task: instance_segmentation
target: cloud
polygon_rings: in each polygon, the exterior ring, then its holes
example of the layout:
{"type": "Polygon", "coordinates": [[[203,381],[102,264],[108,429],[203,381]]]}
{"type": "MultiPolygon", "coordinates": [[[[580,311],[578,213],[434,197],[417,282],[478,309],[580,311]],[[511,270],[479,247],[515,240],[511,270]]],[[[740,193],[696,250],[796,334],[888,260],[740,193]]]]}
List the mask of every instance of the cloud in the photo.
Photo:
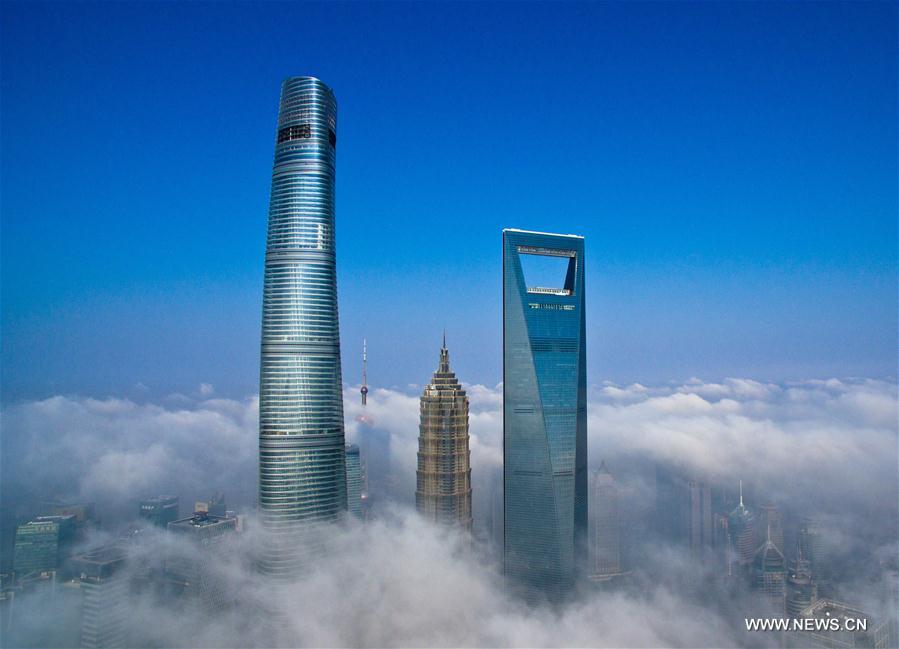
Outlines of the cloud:
{"type": "Polygon", "coordinates": [[[239,401],[224,399],[168,400],[169,405],[139,404],[131,400],[113,398],[101,399],[59,396],[11,406],[3,410],[4,434],[4,483],[17,497],[35,501],[58,497],[88,499],[107,505],[163,493],[176,493],[187,499],[207,496],[217,490],[248,495],[255,489],[255,471],[257,448],[258,398],[239,401]]]}
{"type": "MultiPolygon", "coordinates": [[[[874,380],[811,380],[780,385],[737,378],[709,384],[693,379],[679,386],[605,385],[590,392],[588,431],[591,464],[596,467],[600,459],[627,457],[670,464],[723,483],[750,480],[770,491],[802,497],[816,494],[823,500],[889,501],[896,493],[897,384],[874,380]]],[[[167,398],[165,405],[139,404],[128,399],[100,399],[62,396],[11,406],[3,411],[5,441],[16,460],[7,467],[20,487],[45,492],[52,489],[85,498],[104,500],[175,490],[192,498],[215,490],[252,492],[255,484],[258,399],[192,398],[167,398]]],[[[355,388],[347,387],[344,396],[347,442],[356,442],[373,426],[389,433],[392,462],[401,474],[414,475],[417,448],[419,395],[391,389],[372,389],[364,409],[355,388]]],[[[473,473],[497,471],[502,467],[502,386],[465,385],[471,402],[470,426],[473,473]]],[[[213,388],[199,389],[211,396],[213,388]]]]}
{"type": "MultiPolygon", "coordinates": [[[[143,645],[242,646],[271,644],[269,619],[257,611],[281,611],[287,635],[279,640],[295,646],[733,646],[762,642],[741,636],[732,612],[739,602],[715,600],[713,589],[704,600],[684,584],[695,583],[697,567],[666,545],[654,546],[628,589],[585,592],[568,606],[528,608],[506,596],[498,566],[477,546],[467,551],[447,530],[432,528],[407,509],[398,508],[370,524],[332,530],[326,554],[297,583],[276,587],[250,568],[261,530],[250,524],[241,561],[222,562],[223,579],[244,604],[206,625],[196,625],[197,614],[146,597],[130,602],[143,645]]],[[[707,383],[694,379],[680,385],[653,386],[604,384],[590,390],[588,425],[591,468],[604,458],[617,467],[662,463],[728,486],[740,478],[755,483],[759,497],[773,498],[800,513],[829,513],[830,539],[847,556],[895,555],[897,484],[897,384],[867,379],[830,379],[774,384],[744,379],[707,383]]],[[[184,502],[223,490],[231,502],[249,511],[255,492],[258,400],[214,398],[179,396],[159,405],[112,398],[58,397],[11,406],[4,409],[4,499],[39,499],[66,495],[113,503],[157,493],[178,493],[184,502]]],[[[412,485],[417,447],[419,394],[392,389],[372,389],[363,410],[355,387],[344,392],[347,441],[357,441],[376,427],[389,437],[393,465],[412,485]]],[[[477,477],[497,473],[502,467],[502,386],[465,385],[471,401],[471,453],[476,489],[485,489],[477,477]]],[[[632,493],[651,498],[651,482],[623,467],[617,475],[632,493]]],[[[475,507],[482,525],[486,512],[475,507]]]]}
{"type": "Polygon", "coordinates": [[[694,383],[651,391],[627,389],[627,400],[617,393],[608,396],[604,389],[591,405],[588,423],[591,455],[630,455],[680,466],[686,471],[723,482],[751,479],[764,489],[801,498],[816,493],[823,499],[829,496],[868,502],[875,495],[895,494],[897,402],[895,383],[866,380],[840,381],[809,381],[781,386],[742,379],[732,379],[716,384],[694,383]]]}
{"type": "MultiPolygon", "coordinates": [[[[126,592],[130,636],[127,646],[206,647],[285,646],[316,647],[485,647],[585,647],[734,646],[737,635],[720,613],[703,609],[679,592],[676,583],[637,586],[644,594],[609,591],[588,591],[567,607],[529,606],[506,595],[499,566],[482,557],[452,531],[431,525],[405,508],[384,520],[326,528],[327,543],[304,574],[291,582],[274,581],[251,568],[258,545],[267,539],[255,520],[248,523],[249,530],[227,550],[221,545],[207,551],[225,553],[229,561],[210,561],[205,567],[232,607],[218,606],[210,623],[197,623],[210,615],[192,602],[154,596],[152,589],[126,592]]],[[[61,626],[57,602],[24,598],[17,602],[17,625],[9,639],[14,646],[33,646],[41,629],[61,626]]],[[[137,573],[143,561],[173,556],[197,558],[197,550],[186,541],[151,531],[129,547],[128,575],[137,573]]],[[[662,555],[667,573],[676,577],[690,568],[684,559],[668,553],[662,555]]]]}

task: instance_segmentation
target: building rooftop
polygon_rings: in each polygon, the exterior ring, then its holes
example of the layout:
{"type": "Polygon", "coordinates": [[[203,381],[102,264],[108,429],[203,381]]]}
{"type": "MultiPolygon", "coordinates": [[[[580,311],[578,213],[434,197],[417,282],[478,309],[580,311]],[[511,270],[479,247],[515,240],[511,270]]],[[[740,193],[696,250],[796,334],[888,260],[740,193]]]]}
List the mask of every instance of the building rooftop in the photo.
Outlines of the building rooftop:
{"type": "Polygon", "coordinates": [[[34,518],[27,523],[29,525],[41,523],[47,524],[52,523],[59,523],[67,521],[74,521],[75,517],[73,514],[68,514],[64,515],[54,515],[38,516],[34,518]]]}
{"type": "Polygon", "coordinates": [[[566,237],[580,239],[584,239],[584,237],[580,235],[569,234],[553,233],[544,232],[536,231],[531,231],[514,228],[504,228],[502,232],[512,232],[528,234],[533,234],[549,236],[560,237],[566,237]]]}
{"type": "Polygon", "coordinates": [[[234,524],[235,519],[213,515],[206,512],[195,512],[191,517],[171,522],[168,525],[169,528],[183,529],[200,528],[216,525],[221,523],[234,524]]]}
{"type": "Polygon", "coordinates": [[[85,553],[73,557],[73,559],[82,562],[101,564],[120,560],[125,557],[125,549],[117,545],[110,545],[91,550],[85,553]]]}
{"type": "Polygon", "coordinates": [[[805,617],[819,618],[832,617],[840,619],[851,618],[865,618],[869,617],[868,613],[855,607],[843,603],[828,599],[820,599],[802,611],[802,615],[805,617]]]}
{"type": "Polygon", "coordinates": [[[118,545],[109,545],[92,550],[72,558],[73,565],[77,571],[88,576],[97,577],[104,577],[108,576],[122,565],[126,558],[126,552],[124,548],[118,545]]]}

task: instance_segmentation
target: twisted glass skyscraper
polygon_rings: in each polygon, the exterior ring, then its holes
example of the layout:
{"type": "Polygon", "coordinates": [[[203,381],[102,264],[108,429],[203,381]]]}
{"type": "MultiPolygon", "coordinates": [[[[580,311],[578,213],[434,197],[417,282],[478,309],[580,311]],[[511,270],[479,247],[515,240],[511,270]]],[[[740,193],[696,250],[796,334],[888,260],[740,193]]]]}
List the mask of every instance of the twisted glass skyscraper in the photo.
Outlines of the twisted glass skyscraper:
{"type": "Polygon", "coordinates": [[[260,392],[259,503],[261,522],[269,533],[260,559],[263,572],[288,574],[302,564],[301,531],[309,529],[309,523],[340,519],[347,506],[334,237],[334,193],[336,130],[336,101],[332,90],[315,77],[293,77],[283,81],[273,169],[264,280],[260,392]]]}
{"type": "Polygon", "coordinates": [[[562,600],[572,591],[577,568],[584,568],[587,530],[587,468],[584,267],[584,238],[504,229],[503,278],[504,362],[504,570],[510,585],[533,601],[542,598],[562,600]]]}

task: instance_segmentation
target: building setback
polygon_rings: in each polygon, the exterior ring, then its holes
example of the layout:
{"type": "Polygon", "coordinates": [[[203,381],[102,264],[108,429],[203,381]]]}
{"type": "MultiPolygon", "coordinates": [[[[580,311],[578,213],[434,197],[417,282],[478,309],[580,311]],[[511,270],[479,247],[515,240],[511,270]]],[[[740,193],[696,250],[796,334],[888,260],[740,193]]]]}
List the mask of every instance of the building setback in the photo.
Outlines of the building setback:
{"type": "Polygon", "coordinates": [[[444,337],[438,368],[434,373],[430,384],[425,387],[420,400],[420,422],[419,449],[417,457],[416,508],[425,518],[437,523],[459,526],[470,533],[472,526],[472,496],[469,439],[469,404],[467,396],[449,365],[449,356],[444,337]]]}
{"type": "Polygon", "coordinates": [[[511,230],[503,230],[504,432],[504,570],[509,585],[530,601],[545,598],[559,601],[572,592],[577,571],[586,568],[587,502],[586,366],[584,291],[584,241],[582,237],[511,230]],[[544,278],[540,271],[554,265],[557,276],[544,278]]]}
{"type": "Polygon", "coordinates": [[[337,105],[332,89],[313,77],[286,78],[282,86],[272,179],[264,278],[260,382],[259,515],[266,534],[261,549],[260,567],[263,572],[288,577],[307,563],[310,544],[297,539],[314,524],[341,520],[347,507],[344,434],[336,277],[334,219],[334,196],[337,105]]]}

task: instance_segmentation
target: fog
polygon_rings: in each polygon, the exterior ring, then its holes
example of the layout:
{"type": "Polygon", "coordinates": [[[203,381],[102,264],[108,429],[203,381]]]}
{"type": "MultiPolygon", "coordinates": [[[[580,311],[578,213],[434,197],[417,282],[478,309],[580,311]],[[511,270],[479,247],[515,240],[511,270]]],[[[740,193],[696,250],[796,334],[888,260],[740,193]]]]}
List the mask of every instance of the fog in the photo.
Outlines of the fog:
{"type": "MultiPolygon", "coordinates": [[[[406,503],[413,501],[419,394],[372,388],[364,411],[354,386],[344,391],[347,441],[364,443],[377,430],[385,443],[368,451],[388,454],[394,497],[374,500],[371,521],[328,528],[327,551],[298,579],[286,585],[260,576],[252,566],[263,532],[254,522],[258,399],[216,399],[213,386],[204,385],[192,395],[172,395],[153,403],[126,399],[62,396],[10,406],[3,410],[3,481],[4,539],[8,550],[12,526],[37,512],[41,502],[54,498],[95,501],[104,523],[85,540],[85,547],[110,540],[119,526],[135,516],[138,498],[165,493],[181,496],[183,516],[194,502],[222,490],[230,507],[249,514],[237,551],[215,565],[232,603],[212,614],[144,592],[132,592],[128,604],[133,614],[132,643],[144,646],[245,646],[279,644],[294,646],[765,646],[772,639],[741,632],[742,614],[749,605],[742,594],[717,591],[713,567],[693,563],[681,550],[654,536],[648,525],[622,532],[622,554],[631,557],[630,578],[618,587],[585,586],[567,605],[529,607],[506,594],[488,524],[490,490],[496,488],[502,465],[502,386],[468,385],[476,542],[469,547],[451,532],[422,521],[406,503]]],[[[897,387],[895,382],[869,379],[811,380],[783,385],[733,378],[716,384],[697,380],[662,386],[594,385],[589,394],[589,455],[591,472],[605,459],[636,517],[653,511],[653,467],[665,465],[735,493],[742,478],[749,506],[774,501],[783,509],[787,538],[801,516],[815,514],[826,520],[827,538],[843,570],[837,594],[845,601],[874,608],[880,606],[880,561],[895,560],[897,528],[897,387]]],[[[49,622],[46,603],[21,601],[12,643],[35,646],[51,643],[39,630],[49,622]]],[[[172,552],[176,540],[151,533],[129,547],[131,571],[141,556],[172,552]]]]}

